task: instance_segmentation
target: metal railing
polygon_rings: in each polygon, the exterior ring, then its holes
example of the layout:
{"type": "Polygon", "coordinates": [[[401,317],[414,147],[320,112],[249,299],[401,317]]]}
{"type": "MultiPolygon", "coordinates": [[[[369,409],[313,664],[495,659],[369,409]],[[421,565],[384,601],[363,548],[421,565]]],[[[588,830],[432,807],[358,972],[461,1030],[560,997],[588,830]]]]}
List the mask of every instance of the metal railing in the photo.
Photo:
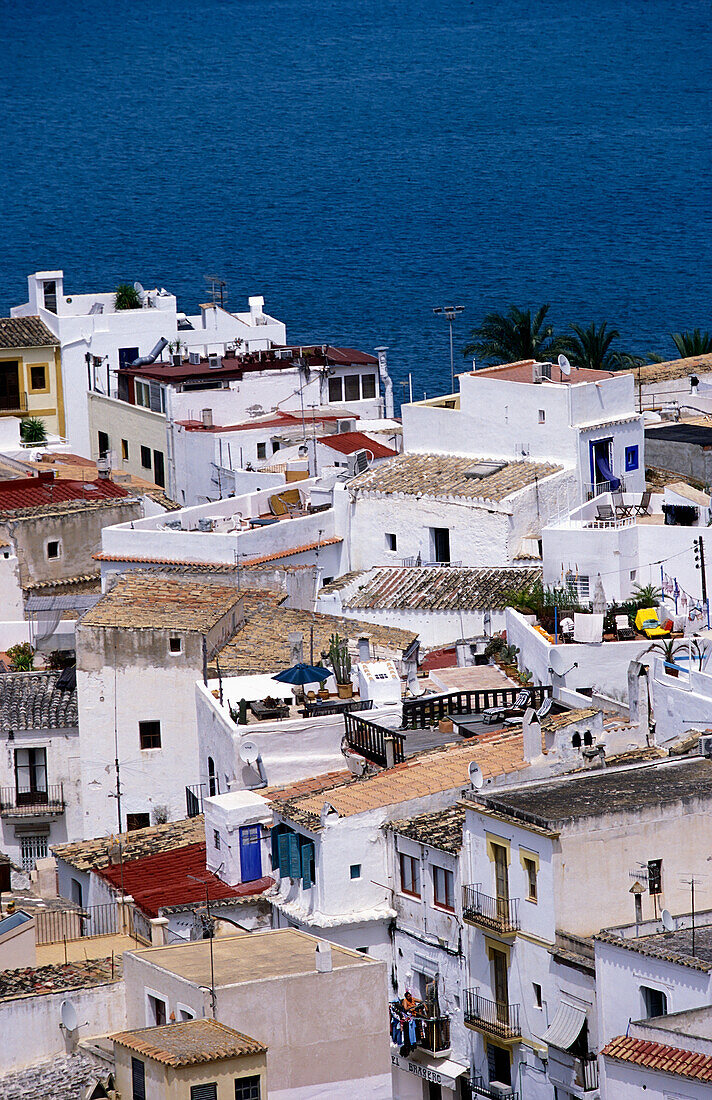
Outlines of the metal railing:
{"type": "Polygon", "coordinates": [[[601,481],[594,483],[588,483],[585,488],[587,499],[590,500],[600,495],[608,493],[621,491],[626,492],[625,478],[616,478],[616,482],[606,481],[601,481]]]}
{"type": "Polygon", "coordinates": [[[473,990],[467,989],[465,993],[464,1019],[466,1024],[503,1039],[515,1040],[521,1037],[521,1032],[519,1020],[519,1005],[493,1001],[481,996],[473,990]]]}
{"type": "Polygon", "coordinates": [[[27,392],[21,392],[16,395],[0,397],[0,412],[26,412],[28,407],[27,402],[27,392]]]}
{"type": "MultiPolygon", "coordinates": [[[[501,1100],[501,1093],[499,1090],[495,1091],[485,1082],[483,1077],[475,1075],[468,1082],[470,1095],[474,1100],[478,1097],[485,1097],[491,1100],[501,1100]]],[[[519,1096],[518,1092],[512,1092],[509,1100],[518,1100],[519,1096]]]]}
{"type": "MultiPolygon", "coordinates": [[[[404,729],[421,729],[436,725],[439,720],[451,715],[478,714],[490,708],[513,706],[522,688],[511,688],[454,692],[430,697],[404,700],[402,725],[404,729]]],[[[532,706],[539,707],[545,699],[552,695],[552,686],[528,686],[532,706]]]]}
{"type": "Polygon", "coordinates": [[[463,919],[482,927],[494,930],[503,934],[514,933],[521,927],[518,912],[518,899],[512,899],[500,897],[494,897],[484,894],[480,889],[479,885],[463,885],[463,919]]]}
{"type": "Polygon", "coordinates": [[[186,786],[185,790],[186,798],[186,809],[188,818],[195,817],[203,813],[203,803],[204,799],[220,793],[218,780],[215,776],[212,792],[209,783],[202,783],[186,786]]]}
{"type": "Polygon", "coordinates": [[[152,943],[150,920],[138,909],[134,906],[128,907],[128,927],[126,934],[140,940],[149,945],[152,943]]]}
{"type": "Polygon", "coordinates": [[[304,709],[306,712],[306,717],[315,717],[372,710],[373,706],[373,699],[355,700],[339,702],[306,702],[304,709]]]}
{"type": "Polygon", "coordinates": [[[388,765],[385,737],[393,737],[393,759],[394,765],[403,762],[405,758],[404,749],[405,738],[403,734],[385,728],[351,713],[344,713],[345,735],[348,746],[370,761],[384,768],[388,765]]]}
{"type": "Polygon", "coordinates": [[[434,561],[424,561],[417,557],[412,557],[401,558],[402,568],[458,568],[462,567],[462,561],[434,561]]]}
{"type": "Polygon", "coordinates": [[[425,1019],[424,1024],[424,1034],[418,1045],[423,1049],[435,1055],[449,1051],[451,1047],[450,1032],[450,1019],[447,1015],[425,1019]]]}
{"type": "Polygon", "coordinates": [[[0,815],[13,816],[30,816],[38,814],[46,815],[63,813],[65,809],[65,804],[62,784],[48,786],[45,790],[39,790],[19,789],[15,787],[0,788],[0,815]]]}
{"type": "Polygon", "coordinates": [[[116,934],[120,931],[119,924],[118,905],[114,902],[77,909],[35,911],[36,943],[39,945],[116,934]]]}

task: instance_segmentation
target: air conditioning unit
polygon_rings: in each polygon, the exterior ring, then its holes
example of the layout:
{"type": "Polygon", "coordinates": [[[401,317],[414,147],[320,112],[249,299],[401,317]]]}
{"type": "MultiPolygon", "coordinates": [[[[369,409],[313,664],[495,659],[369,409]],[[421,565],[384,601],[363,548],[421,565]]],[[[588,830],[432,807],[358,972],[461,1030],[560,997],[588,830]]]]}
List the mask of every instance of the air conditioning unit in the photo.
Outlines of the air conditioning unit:
{"type": "Polygon", "coordinates": [[[171,356],[171,362],[174,367],[180,367],[182,364],[182,357],[180,353],[172,353],[171,356]]]}
{"type": "Polygon", "coordinates": [[[348,456],[347,463],[348,474],[353,477],[366,471],[369,465],[368,452],[362,449],[348,456]]]}
{"type": "Polygon", "coordinates": [[[351,432],[356,431],[356,421],[353,417],[349,419],[342,419],[337,421],[337,434],[351,432]]]}
{"type": "Polygon", "coordinates": [[[196,366],[200,364],[201,360],[201,356],[199,352],[195,351],[191,351],[189,354],[189,363],[196,366]]]}
{"type": "Polygon", "coordinates": [[[209,368],[216,369],[221,367],[221,357],[215,354],[210,354],[208,360],[209,364],[209,368]]]}
{"type": "Polygon", "coordinates": [[[514,1095],[514,1091],[512,1086],[495,1081],[490,1081],[489,1089],[490,1091],[490,1096],[495,1100],[510,1100],[514,1095]]]}
{"type": "Polygon", "coordinates": [[[705,757],[712,758],[712,736],[708,735],[700,736],[698,744],[699,754],[705,757]]]}

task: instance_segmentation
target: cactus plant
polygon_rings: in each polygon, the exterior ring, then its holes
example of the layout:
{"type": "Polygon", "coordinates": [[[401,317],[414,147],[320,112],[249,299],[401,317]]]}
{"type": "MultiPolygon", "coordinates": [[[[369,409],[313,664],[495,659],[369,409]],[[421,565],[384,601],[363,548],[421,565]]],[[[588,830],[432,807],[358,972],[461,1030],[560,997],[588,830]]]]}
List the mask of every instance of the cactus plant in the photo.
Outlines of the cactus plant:
{"type": "Polygon", "coordinates": [[[337,633],[331,635],[330,640],[329,656],[334,672],[337,684],[343,685],[351,683],[351,660],[348,651],[348,646],[347,639],[342,637],[337,633]]]}

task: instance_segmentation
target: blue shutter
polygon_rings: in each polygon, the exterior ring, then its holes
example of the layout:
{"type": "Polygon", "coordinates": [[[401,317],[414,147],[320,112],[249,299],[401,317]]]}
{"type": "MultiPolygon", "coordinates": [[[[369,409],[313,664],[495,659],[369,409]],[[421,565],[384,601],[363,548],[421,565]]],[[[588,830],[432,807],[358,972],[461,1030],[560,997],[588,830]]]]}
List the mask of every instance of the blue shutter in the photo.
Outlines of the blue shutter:
{"type": "Polygon", "coordinates": [[[313,884],[311,865],[314,859],[314,844],[308,840],[302,845],[301,852],[302,884],[304,889],[309,889],[313,884]]]}
{"type": "Polygon", "coordinates": [[[278,841],[279,855],[279,870],[281,875],[286,877],[290,875],[290,836],[295,835],[286,832],[279,835],[278,841]]]}
{"type": "Polygon", "coordinates": [[[271,863],[273,872],[279,865],[279,839],[278,826],[273,826],[271,830],[271,863]]]}
{"type": "Polygon", "coordinates": [[[292,879],[299,879],[301,876],[301,868],[300,853],[299,838],[294,832],[289,834],[289,860],[290,868],[288,873],[292,879]]]}

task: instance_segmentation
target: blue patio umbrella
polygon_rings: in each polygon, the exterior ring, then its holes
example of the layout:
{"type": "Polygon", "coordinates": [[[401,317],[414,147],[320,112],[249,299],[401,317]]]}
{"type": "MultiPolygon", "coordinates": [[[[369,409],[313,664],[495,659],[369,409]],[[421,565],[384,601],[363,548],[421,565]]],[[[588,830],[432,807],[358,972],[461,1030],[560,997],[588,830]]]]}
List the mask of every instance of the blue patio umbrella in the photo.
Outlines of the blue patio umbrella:
{"type": "Polygon", "coordinates": [[[331,670],[323,667],[311,666],[303,662],[295,665],[272,676],[272,678],[277,681],[288,684],[302,686],[308,684],[325,681],[332,674],[331,670]]]}

